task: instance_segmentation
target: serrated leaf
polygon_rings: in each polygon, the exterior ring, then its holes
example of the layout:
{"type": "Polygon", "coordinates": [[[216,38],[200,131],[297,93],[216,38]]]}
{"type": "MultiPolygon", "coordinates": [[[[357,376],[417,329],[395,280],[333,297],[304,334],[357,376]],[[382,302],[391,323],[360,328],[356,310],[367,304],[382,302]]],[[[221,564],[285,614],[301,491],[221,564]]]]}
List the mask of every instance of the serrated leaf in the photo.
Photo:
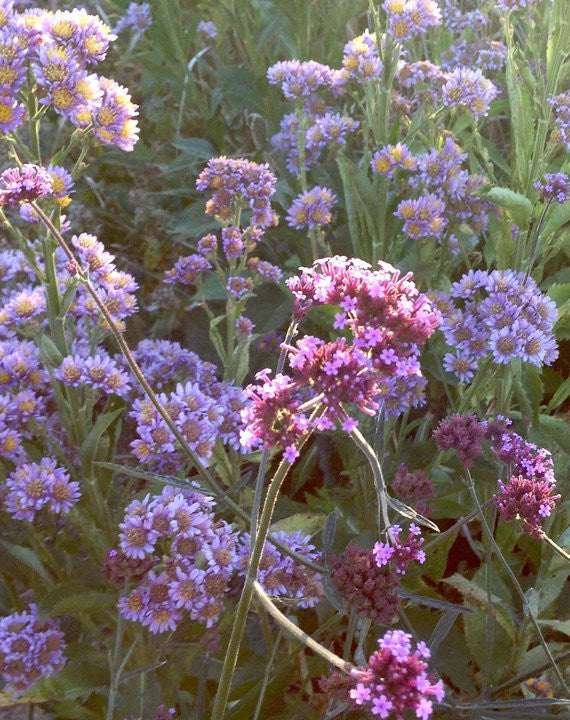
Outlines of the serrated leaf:
{"type": "Polygon", "coordinates": [[[566,202],[567,203],[560,204],[556,203],[549,211],[548,218],[544,226],[542,234],[545,238],[558,230],[567,223],[570,223],[570,203],[566,202]]]}
{"type": "MultiPolygon", "coordinates": [[[[445,578],[441,581],[450,585],[459,591],[464,597],[465,603],[485,613],[489,611],[489,597],[486,589],[482,588],[474,582],[456,573],[449,578],[445,578]]],[[[506,612],[504,600],[491,592],[493,616],[498,623],[513,641],[516,635],[516,628],[513,618],[506,612]]]]}
{"type": "MultiPolygon", "coordinates": [[[[484,671],[491,684],[497,684],[501,681],[511,658],[511,651],[513,639],[511,633],[506,632],[503,623],[499,622],[494,629],[494,639],[492,657],[489,651],[487,625],[489,618],[485,612],[478,612],[471,615],[467,615],[463,617],[466,642],[472,656],[482,671],[484,671]]],[[[514,628],[511,629],[514,635],[514,628]]],[[[496,617],[500,617],[499,612],[496,617]]]]}
{"type": "Polygon", "coordinates": [[[322,579],[323,591],[325,596],[337,611],[338,611],[345,615],[347,614],[347,609],[344,600],[337,589],[334,585],[329,575],[325,575],[322,579]]]}
{"type": "Polygon", "coordinates": [[[537,621],[539,625],[549,628],[555,632],[563,634],[570,637],[570,620],[543,619],[537,621]]]}
{"type": "Polygon", "coordinates": [[[570,299],[570,283],[554,283],[548,288],[547,293],[550,298],[555,302],[558,308],[559,308],[566,304],[570,299]]]}
{"type": "Polygon", "coordinates": [[[397,592],[398,595],[409,600],[413,603],[441,610],[445,612],[466,613],[471,615],[474,611],[470,608],[427,596],[418,595],[404,590],[401,587],[397,592]]]}
{"type": "Polygon", "coordinates": [[[532,212],[532,204],[529,199],[523,195],[505,187],[493,186],[486,186],[478,191],[476,194],[494,203],[508,211],[517,225],[523,228],[527,226],[532,212]]]}
{"type": "Polygon", "coordinates": [[[440,645],[447,636],[456,620],[459,615],[459,611],[455,609],[445,611],[441,618],[438,621],[433,631],[428,643],[432,657],[436,655],[440,645]]]}
{"type": "Polygon", "coordinates": [[[566,454],[570,454],[570,426],[567,420],[558,417],[541,414],[539,417],[539,421],[542,431],[547,435],[554,439],[555,441],[566,454]]]}
{"type": "Polygon", "coordinates": [[[539,610],[538,615],[543,614],[546,609],[557,599],[565,588],[568,581],[569,573],[566,569],[557,572],[546,580],[543,583],[539,590],[539,610]]]}

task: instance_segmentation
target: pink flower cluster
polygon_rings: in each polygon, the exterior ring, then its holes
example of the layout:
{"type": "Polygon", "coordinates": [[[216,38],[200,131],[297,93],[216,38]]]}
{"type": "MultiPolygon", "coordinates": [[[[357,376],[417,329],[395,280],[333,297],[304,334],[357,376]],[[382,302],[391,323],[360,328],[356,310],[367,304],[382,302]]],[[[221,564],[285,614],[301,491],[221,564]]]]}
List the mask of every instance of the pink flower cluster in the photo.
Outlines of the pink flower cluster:
{"type": "Polygon", "coordinates": [[[338,306],[333,328],[350,333],[350,339],[339,337],[329,342],[313,336],[304,336],[293,345],[285,346],[291,370],[290,375],[280,374],[270,380],[267,369],[256,375],[259,384],[249,386],[246,391],[252,402],[243,414],[245,428],[241,436],[242,444],[247,447],[278,445],[292,462],[297,456],[296,440],[314,429],[331,429],[337,419],[348,432],[359,423],[346,412],[346,406],[353,405],[366,414],[374,415],[383,402],[388,414],[397,415],[405,408],[422,402],[425,383],[419,364],[419,349],[438,326],[439,316],[425,296],[419,294],[409,275],[401,277],[396,269],[384,262],[376,271],[365,261],[338,256],[315,261],[311,268],[301,268],[301,274],[286,281],[296,299],[294,317],[300,322],[312,305],[338,306]],[[310,413],[319,406],[314,419],[310,413]]]}

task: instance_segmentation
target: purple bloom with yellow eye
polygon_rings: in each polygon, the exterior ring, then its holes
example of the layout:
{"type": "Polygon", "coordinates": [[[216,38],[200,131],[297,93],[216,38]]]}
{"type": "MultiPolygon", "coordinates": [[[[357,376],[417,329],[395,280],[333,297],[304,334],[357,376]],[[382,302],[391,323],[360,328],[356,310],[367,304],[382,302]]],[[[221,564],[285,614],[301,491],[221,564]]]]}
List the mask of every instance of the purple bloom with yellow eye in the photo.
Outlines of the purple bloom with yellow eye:
{"type": "Polygon", "coordinates": [[[498,91],[494,84],[483,76],[480,69],[472,70],[467,67],[457,67],[450,73],[449,78],[442,89],[442,101],[445,106],[467,106],[471,111],[476,119],[481,115],[487,115],[490,103],[496,96],[498,91]]]}
{"type": "Polygon", "coordinates": [[[19,102],[15,99],[8,95],[0,96],[0,131],[5,134],[11,133],[23,124],[26,113],[23,104],[19,102]]]}
{"type": "Polygon", "coordinates": [[[331,222],[332,216],[331,212],[333,204],[336,200],[336,196],[328,188],[316,186],[311,189],[299,195],[293,202],[287,213],[287,221],[289,226],[298,229],[311,229],[316,227],[320,227],[331,222]]]}

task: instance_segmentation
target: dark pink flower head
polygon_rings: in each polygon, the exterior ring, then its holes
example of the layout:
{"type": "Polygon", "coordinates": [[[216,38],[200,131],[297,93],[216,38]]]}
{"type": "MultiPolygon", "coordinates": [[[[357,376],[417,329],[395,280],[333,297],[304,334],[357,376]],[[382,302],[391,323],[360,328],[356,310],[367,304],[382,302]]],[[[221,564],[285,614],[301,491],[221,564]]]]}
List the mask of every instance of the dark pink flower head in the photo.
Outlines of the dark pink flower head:
{"type": "Polygon", "coordinates": [[[289,351],[289,362],[292,368],[292,376],[295,381],[309,385],[315,394],[323,396],[322,401],[327,408],[326,415],[345,419],[346,415],[341,406],[343,404],[355,404],[364,412],[372,416],[378,409],[378,403],[372,398],[378,394],[377,381],[378,374],[373,371],[365,354],[354,345],[348,345],[344,338],[338,338],[333,342],[328,343],[314,336],[305,336],[289,351]]]}
{"type": "Polygon", "coordinates": [[[51,175],[45,168],[32,164],[25,164],[18,168],[10,168],[4,171],[0,177],[0,205],[16,206],[22,202],[29,202],[53,193],[53,179],[51,175]]]}
{"type": "Polygon", "coordinates": [[[543,534],[542,525],[543,520],[551,514],[556,502],[562,496],[558,494],[554,495],[555,485],[553,479],[543,479],[529,478],[522,475],[517,475],[505,483],[499,480],[500,492],[493,497],[503,521],[518,520],[523,531],[532,537],[540,538],[543,534]]]}
{"type": "Polygon", "coordinates": [[[400,630],[388,631],[379,641],[379,649],[372,654],[365,669],[355,669],[352,674],[359,681],[354,689],[350,690],[350,698],[355,705],[363,707],[381,718],[388,718],[393,713],[397,720],[402,720],[404,712],[409,709],[415,710],[416,717],[422,720],[427,720],[433,712],[432,701],[426,698],[433,695],[439,703],[445,695],[442,680],[432,683],[427,675],[427,660],[430,656],[429,648],[422,642],[418,643],[416,649],[412,650],[412,636],[400,630]]]}
{"type": "Polygon", "coordinates": [[[300,409],[301,401],[291,378],[286,375],[278,374],[273,379],[269,378],[269,370],[265,369],[255,375],[260,385],[248,385],[245,392],[251,403],[242,410],[242,420],[245,426],[240,433],[240,443],[247,448],[278,446],[285,449],[285,456],[291,463],[299,454],[295,446],[297,439],[309,433],[310,424],[309,420],[300,409]]]}
{"type": "Polygon", "coordinates": [[[397,525],[392,526],[388,531],[390,543],[377,542],[374,546],[373,550],[377,565],[381,568],[392,561],[398,574],[405,574],[409,562],[414,561],[423,564],[426,558],[425,552],[420,549],[424,541],[421,534],[419,527],[412,523],[409,528],[409,532],[406,540],[403,544],[400,539],[401,528],[397,525]]]}
{"type": "Polygon", "coordinates": [[[454,449],[462,465],[467,468],[471,467],[475,458],[482,453],[481,440],[486,435],[486,428],[484,424],[480,423],[473,414],[463,415],[455,414],[442,420],[433,434],[435,440],[439,450],[444,451],[448,449],[454,449]]]}

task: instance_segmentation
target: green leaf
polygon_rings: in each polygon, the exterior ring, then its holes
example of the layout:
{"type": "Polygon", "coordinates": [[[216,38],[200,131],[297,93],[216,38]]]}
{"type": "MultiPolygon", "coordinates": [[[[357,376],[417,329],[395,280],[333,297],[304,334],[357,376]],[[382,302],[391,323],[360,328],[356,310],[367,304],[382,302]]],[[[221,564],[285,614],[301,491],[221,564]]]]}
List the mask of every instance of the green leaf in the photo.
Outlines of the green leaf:
{"type": "Polygon", "coordinates": [[[164,475],[131,467],[108,462],[97,461],[92,464],[139,479],[147,480],[151,482],[155,482],[164,485],[171,485],[185,489],[194,489],[204,494],[208,494],[207,490],[175,476],[164,475]]]}
{"type": "Polygon", "coordinates": [[[325,514],[307,512],[305,513],[297,513],[272,524],[270,532],[282,531],[288,534],[292,534],[299,531],[304,535],[308,535],[313,536],[322,530],[325,522],[325,514]]]}
{"type": "Polygon", "coordinates": [[[101,613],[105,610],[113,610],[116,606],[116,597],[104,592],[90,590],[88,591],[80,592],[63,598],[56,602],[51,609],[51,613],[55,615],[69,614],[74,615],[81,613],[89,613],[95,611],[101,613]]]}
{"type": "MultiPolygon", "coordinates": [[[[462,593],[466,605],[482,611],[486,614],[489,610],[489,599],[487,590],[481,587],[474,582],[456,573],[452,576],[448,578],[444,578],[443,582],[450,585],[462,593]]],[[[514,620],[505,608],[505,604],[504,599],[491,592],[492,610],[494,618],[513,642],[516,637],[516,628],[514,620]]]]}
{"type": "Polygon", "coordinates": [[[563,226],[570,222],[570,203],[567,202],[562,204],[557,203],[549,209],[548,218],[543,229],[542,234],[544,238],[559,230],[563,226]]]}
{"type": "Polygon", "coordinates": [[[532,212],[532,204],[529,199],[523,195],[505,187],[493,186],[486,186],[479,190],[476,194],[495,203],[509,212],[516,224],[523,228],[527,226],[532,212]]]}
{"type": "Polygon", "coordinates": [[[560,384],[554,393],[546,409],[551,412],[557,409],[570,395],[570,377],[568,377],[560,384]]]}
{"type": "Polygon", "coordinates": [[[554,439],[555,441],[566,454],[570,454],[570,427],[567,421],[555,416],[551,416],[542,414],[539,417],[539,421],[542,431],[547,435],[554,439]]]}
{"type": "Polygon", "coordinates": [[[365,259],[370,259],[372,255],[372,249],[376,240],[376,230],[377,224],[371,210],[376,206],[378,199],[372,185],[363,170],[357,168],[342,155],[338,155],[337,162],[343,185],[349,230],[355,255],[365,259]]]}
{"type": "Polygon", "coordinates": [[[49,585],[53,585],[53,580],[51,576],[37,556],[34,551],[27,547],[14,544],[4,540],[0,540],[0,545],[17,561],[27,566],[40,576],[45,583],[49,585]]]}
{"type": "Polygon", "coordinates": [[[88,467],[96,457],[100,442],[103,436],[115,421],[116,421],[125,413],[125,407],[121,407],[116,410],[105,412],[99,415],[94,425],[79,449],[79,455],[83,463],[88,467]]]}

